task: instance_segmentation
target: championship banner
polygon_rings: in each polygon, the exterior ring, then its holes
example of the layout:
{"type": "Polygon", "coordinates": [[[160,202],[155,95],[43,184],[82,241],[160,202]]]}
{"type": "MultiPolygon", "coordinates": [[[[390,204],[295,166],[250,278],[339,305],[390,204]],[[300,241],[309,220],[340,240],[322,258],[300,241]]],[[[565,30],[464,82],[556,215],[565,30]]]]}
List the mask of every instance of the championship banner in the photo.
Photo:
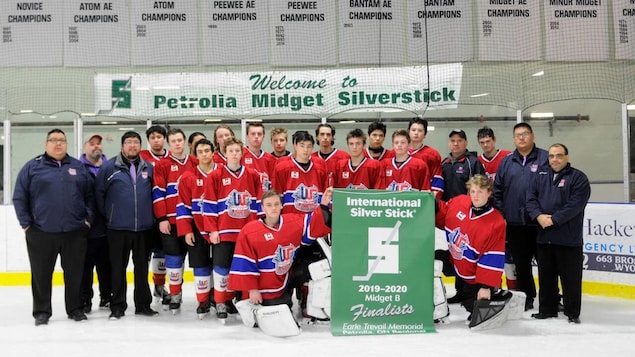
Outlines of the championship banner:
{"type": "Polygon", "coordinates": [[[362,190],[346,190],[336,189],[333,196],[331,334],[336,335],[359,335],[402,334],[434,332],[433,306],[434,216],[434,197],[430,192],[362,190]]]}
{"type": "Polygon", "coordinates": [[[635,3],[631,0],[614,0],[612,5],[613,9],[613,21],[615,44],[615,59],[635,59],[635,46],[632,45],[635,43],[635,3]]]}
{"type": "Polygon", "coordinates": [[[4,66],[14,66],[29,67],[48,66],[63,66],[63,46],[59,45],[64,42],[63,33],[63,3],[58,0],[41,0],[37,2],[26,2],[5,0],[0,3],[0,24],[3,30],[3,36],[0,45],[0,63],[4,66]]]}
{"type": "Polygon", "coordinates": [[[541,24],[540,3],[535,0],[504,1],[478,0],[479,48],[479,59],[485,61],[529,61],[542,59],[541,24]]]}
{"type": "Polygon", "coordinates": [[[369,108],[398,108],[417,113],[423,112],[427,108],[447,109],[457,107],[460,96],[462,73],[462,64],[443,64],[427,67],[412,67],[270,72],[264,71],[243,72],[102,74],[95,75],[96,114],[103,115],[143,116],[165,117],[176,116],[235,116],[246,118],[272,114],[308,114],[322,117],[351,110],[369,108]]]}
{"type": "Polygon", "coordinates": [[[584,244],[583,248],[584,254],[583,269],[588,270],[619,273],[626,273],[635,274],[635,205],[629,204],[589,204],[585,210],[583,233],[584,244]]]}
{"type": "Polygon", "coordinates": [[[596,0],[561,1],[545,0],[545,17],[544,21],[545,25],[546,50],[545,61],[604,61],[609,59],[608,18],[608,6],[606,1],[596,0]]]}

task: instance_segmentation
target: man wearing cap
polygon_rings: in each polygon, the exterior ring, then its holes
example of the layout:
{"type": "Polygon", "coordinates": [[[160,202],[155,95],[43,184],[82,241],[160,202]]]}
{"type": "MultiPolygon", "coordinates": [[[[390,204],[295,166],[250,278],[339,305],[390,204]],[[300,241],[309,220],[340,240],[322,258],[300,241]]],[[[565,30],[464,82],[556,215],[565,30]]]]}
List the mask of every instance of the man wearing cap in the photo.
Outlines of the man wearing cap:
{"type": "MultiPolygon", "coordinates": [[[[468,143],[466,133],[460,129],[453,129],[449,135],[449,144],[450,154],[442,162],[442,171],[444,182],[444,190],[441,199],[446,202],[459,195],[467,194],[467,189],[466,184],[471,177],[478,174],[485,175],[485,169],[477,157],[476,153],[467,150],[468,143]]],[[[454,283],[457,292],[455,296],[448,299],[448,303],[459,303],[464,300],[463,291],[463,280],[457,275],[454,283]]],[[[450,263],[445,258],[443,263],[450,263]]]]}
{"type": "MultiPolygon", "coordinates": [[[[85,313],[90,313],[92,306],[92,299],[94,295],[93,288],[93,269],[96,268],[99,283],[100,299],[99,308],[105,308],[109,307],[112,291],[112,281],[105,222],[104,218],[96,211],[94,222],[88,234],[88,241],[83,274],[80,291],[83,307],[85,313]]],[[[88,135],[83,147],[84,153],[81,155],[80,160],[88,170],[94,180],[101,166],[107,159],[102,150],[102,143],[103,137],[98,134],[88,135]]]]}
{"type": "Polygon", "coordinates": [[[444,191],[441,200],[446,201],[458,195],[467,194],[466,182],[472,177],[477,174],[485,175],[485,171],[483,166],[478,159],[475,153],[467,150],[468,143],[466,133],[460,129],[453,129],[449,135],[449,142],[450,154],[442,162],[442,171],[444,182],[444,191]]]}
{"type": "Polygon", "coordinates": [[[134,267],[134,302],[136,315],[153,316],[158,313],[150,308],[152,300],[148,280],[148,262],[150,251],[150,237],[154,224],[152,201],[153,166],[144,161],[139,155],[141,148],[141,136],[133,131],[127,131],[121,138],[121,152],[106,162],[99,171],[96,178],[95,187],[98,208],[107,219],[106,223],[109,243],[109,252],[112,269],[112,280],[113,290],[110,319],[117,320],[124,316],[127,308],[127,292],[126,271],[131,251],[134,267]]]}
{"type": "Polygon", "coordinates": [[[26,245],[30,263],[33,304],[32,311],[36,326],[47,325],[52,314],[52,278],[58,254],[61,258],[61,265],[64,272],[65,305],[68,318],[77,321],[82,321],[87,319],[83,311],[79,292],[87,243],[86,235],[93,221],[94,205],[93,182],[83,163],[67,154],[68,143],[64,132],[59,129],[53,129],[47,133],[44,153],[27,162],[17,175],[13,199],[13,203],[19,223],[26,235],[26,245]]]}

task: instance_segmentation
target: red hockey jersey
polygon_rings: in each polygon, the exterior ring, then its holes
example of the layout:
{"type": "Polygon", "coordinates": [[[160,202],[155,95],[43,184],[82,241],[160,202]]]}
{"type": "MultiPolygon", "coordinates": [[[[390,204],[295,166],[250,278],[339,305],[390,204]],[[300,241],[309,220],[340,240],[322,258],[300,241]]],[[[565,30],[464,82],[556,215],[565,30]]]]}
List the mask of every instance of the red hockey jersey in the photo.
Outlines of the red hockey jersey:
{"type": "Polygon", "coordinates": [[[442,167],[441,163],[442,161],[440,153],[435,149],[431,147],[423,144],[420,148],[416,149],[409,149],[409,153],[411,157],[417,158],[423,161],[427,165],[431,181],[430,184],[431,189],[435,191],[443,191],[444,187],[443,180],[442,167]]]}
{"type": "Polygon", "coordinates": [[[268,227],[262,220],[253,221],[244,226],[238,237],[235,249],[229,277],[229,290],[244,291],[243,296],[249,296],[249,290],[258,289],[265,300],[278,298],[284,293],[288,285],[290,276],[289,272],[293,263],[296,251],[301,245],[310,245],[319,237],[329,234],[331,230],[325,225],[321,207],[317,208],[312,214],[282,214],[277,228],[268,227]]]}
{"type": "Polygon", "coordinates": [[[243,166],[236,172],[232,172],[227,166],[223,166],[209,175],[205,185],[203,207],[204,225],[205,231],[209,233],[217,231],[221,241],[227,241],[234,242],[243,226],[250,221],[255,220],[260,210],[260,203],[259,199],[262,194],[259,174],[253,170],[243,166]]]}
{"type": "Polygon", "coordinates": [[[171,156],[160,160],[156,165],[155,163],[153,183],[153,206],[154,214],[158,221],[168,220],[172,225],[176,224],[176,209],[178,202],[178,182],[183,173],[190,171],[193,172],[196,166],[187,156],[183,162],[171,156]]]}
{"type": "Polygon", "coordinates": [[[439,201],[439,210],[436,215],[436,226],[441,229],[445,229],[447,242],[452,260],[457,274],[469,284],[481,284],[492,287],[500,288],[502,275],[504,269],[505,251],[505,239],[506,223],[500,212],[492,207],[486,212],[478,216],[473,216],[471,208],[472,204],[469,195],[459,195],[447,202],[439,201]]]}
{"type": "Polygon", "coordinates": [[[397,165],[396,158],[386,159],[382,160],[383,176],[383,183],[381,188],[394,191],[405,191],[414,190],[419,191],[426,190],[430,190],[430,176],[427,165],[423,161],[413,157],[409,157],[401,165],[397,165]]]}
{"type": "Polygon", "coordinates": [[[485,172],[488,178],[493,181],[495,180],[496,173],[499,166],[503,159],[511,153],[511,151],[505,150],[501,150],[499,149],[494,156],[490,159],[486,158],[482,152],[479,156],[478,154],[478,159],[482,164],[485,170],[485,172]]]}
{"type": "Polygon", "coordinates": [[[313,212],[320,202],[327,180],[325,167],[322,159],[311,157],[308,168],[305,171],[294,158],[290,157],[289,159],[279,159],[275,171],[273,183],[277,192],[283,196],[283,213],[308,213],[313,212]]]}
{"type": "Polygon", "coordinates": [[[384,148],[382,146],[383,151],[380,153],[379,157],[375,159],[372,155],[368,147],[367,146],[364,150],[364,155],[369,158],[375,160],[380,161],[394,157],[395,157],[395,154],[393,150],[384,148]]]}
{"type": "Polygon", "coordinates": [[[342,150],[334,148],[332,152],[327,156],[325,158],[317,151],[311,154],[313,158],[319,158],[324,160],[327,173],[327,175],[332,173],[333,177],[336,171],[341,160],[346,160],[350,159],[350,154],[342,150]]]}
{"type": "Polygon", "coordinates": [[[337,188],[356,189],[382,189],[383,179],[382,180],[383,173],[382,166],[379,161],[364,157],[363,159],[357,167],[353,168],[351,159],[340,161],[337,169],[333,187],[337,188]]]}
{"type": "Polygon", "coordinates": [[[154,166],[156,166],[156,163],[162,159],[165,158],[169,157],[170,154],[168,150],[166,150],[164,155],[162,156],[158,156],[151,152],[153,151],[147,150],[141,150],[139,154],[140,157],[145,161],[153,165],[154,166]]]}
{"type": "Polygon", "coordinates": [[[270,153],[263,151],[257,154],[245,147],[242,159],[242,163],[245,167],[250,168],[259,173],[263,192],[273,188],[271,181],[276,163],[277,159],[270,153]]]}
{"type": "MultiPolygon", "coordinates": [[[[179,181],[178,191],[179,197],[176,214],[176,223],[178,236],[184,236],[189,233],[193,233],[192,224],[195,224],[197,228],[203,235],[207,239],[204,226],[203,213],[204,184],[209,174],[204,172],[197,166],[193,172],[185,172],[179,181]]],[[[212,172],[221,166],[215,163],[212,172]]]]}

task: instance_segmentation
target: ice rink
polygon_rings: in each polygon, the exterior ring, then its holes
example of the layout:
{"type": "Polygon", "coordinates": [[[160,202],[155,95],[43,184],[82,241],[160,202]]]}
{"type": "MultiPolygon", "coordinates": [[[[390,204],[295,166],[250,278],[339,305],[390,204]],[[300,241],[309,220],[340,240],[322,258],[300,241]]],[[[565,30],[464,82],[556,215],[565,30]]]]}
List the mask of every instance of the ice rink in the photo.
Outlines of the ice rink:
{"type": "MultiPolygon", "coordinates": [[[[55,287],[53,293],[53,315],[48,325],[35,327],[31,312],[31,298],[30,287],[0,287],[3,302],[0,309],[0,343],[2,356],[92,356],[234,356],[285,355],[301,357],[318,356],[378,356],[387,357],[406,356],[412,353],[418,356],[574,356],[589,356],[632,355],[635,336],[635,301],[584,295],[580,325],[569,324],[565,317],[540,321],[529,318],[533,311],[525,312],[523,320],[509,321],[500,329],[478,332],[469,331],[465,323],[467,313],[457,305],[451,305],[450,323],[437,325],[437,333],[406,335],[335,337],[330,334],[329,325],[303,325],[301,335],[289,338],[275,338],[264,335],[259,329],[247,328],[238,319],[222,324],[213,315],[201,320],[196,317],[193,286],[186,283],[184,287],[184,302],[181,312],[176,315],[160,310],[158,317],[142,317],[134,315],[134,306],[129,306],[125,317],[117,321],[108,320],[109,311],[93,309],[86,321],[78,323],[68,319],[64,310],[62,287],[55,287]]],[[[448,285],[448,296],[452,295],[453,288],[448,285]]],[[[132,302],[130,285],[128,303],[132,302]]]]}

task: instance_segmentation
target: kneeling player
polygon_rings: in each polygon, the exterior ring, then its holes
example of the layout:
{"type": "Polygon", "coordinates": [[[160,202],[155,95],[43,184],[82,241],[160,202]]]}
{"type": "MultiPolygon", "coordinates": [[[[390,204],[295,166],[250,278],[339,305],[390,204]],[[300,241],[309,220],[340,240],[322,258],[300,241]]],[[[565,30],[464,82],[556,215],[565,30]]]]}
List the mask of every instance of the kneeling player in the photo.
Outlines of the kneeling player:
{"type": "Polygon", "coordinates": [[[324,236],[330,233],[330,213],[326,205],[330,202],[333,189],[329,188],[325,191],[320,204],[311,214],[299,214],[291,213],[281,215],[282,207],[282,201],[280,195],[274,190],[267,191],[262,197],[261,203],[266,217],[248,223],[243,227],[236,241],[236,247],[229,277],[229,289],[243,292],[243,297],[248,298],[252,304],[265,306],[282,305],[290,318],[292,314],[284,305],[291,307],[292,287],[290,271],[294,260],[296,251],[299,247],[313,244],[318,237],[324,236]]]}

